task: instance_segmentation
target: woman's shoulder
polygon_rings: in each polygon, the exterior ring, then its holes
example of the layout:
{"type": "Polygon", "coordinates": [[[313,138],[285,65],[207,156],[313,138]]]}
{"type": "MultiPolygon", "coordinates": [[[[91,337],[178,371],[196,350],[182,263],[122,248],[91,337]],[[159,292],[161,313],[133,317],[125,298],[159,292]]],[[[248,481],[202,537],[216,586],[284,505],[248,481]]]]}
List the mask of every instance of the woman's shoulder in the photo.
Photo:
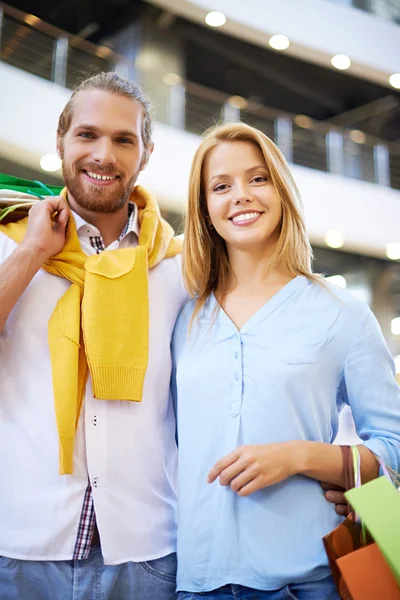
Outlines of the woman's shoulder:
{"type": "Polygon", "coordinates": [[[180,344],[184,342],[188,339],[190,333],[196,334],[197,329],[204,320],[209,314],[212,309],[213,302],[213,298],[211,295],[203,305],[198,312],[195,312],[198,299],[196,298],[190,298],[186,300],[177,318],[173,335],[173,340],[175,344],[180,344]]]}
{"type": "Polygon", "coordinates": [[[308,312],[313,313],[315,320],[318,321],[319,319],[326,320],[331,317],[333,321],[337,321],[348,324],[356,325],[370,310],[366,302],[357,297],[347,290],[339,287],[331,283],[325,279],[321,279],[321,282],[309,281],[305,291],[303,300],[308,312]]]}

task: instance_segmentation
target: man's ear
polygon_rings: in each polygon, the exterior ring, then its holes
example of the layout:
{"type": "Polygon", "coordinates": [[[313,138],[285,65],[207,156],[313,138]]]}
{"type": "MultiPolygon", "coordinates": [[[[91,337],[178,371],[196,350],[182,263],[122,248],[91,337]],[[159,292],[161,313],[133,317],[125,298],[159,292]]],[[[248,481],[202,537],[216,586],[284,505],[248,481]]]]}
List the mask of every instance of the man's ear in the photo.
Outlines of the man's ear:
{"type": "Polygon", "coordinates": [[[150,142],[145,148],[141,166],[140,169],[141,171],[145,169],[147,165],[151,155],[153,153],[154,147],[154,143],[150,142]]]}
{"type": "Polygon", "coordinates": [[[56,151],[57,155],[61,160],[63,159],[63,155],[62,140],[59,136],[57,136],[56,145],[56,151]]]}

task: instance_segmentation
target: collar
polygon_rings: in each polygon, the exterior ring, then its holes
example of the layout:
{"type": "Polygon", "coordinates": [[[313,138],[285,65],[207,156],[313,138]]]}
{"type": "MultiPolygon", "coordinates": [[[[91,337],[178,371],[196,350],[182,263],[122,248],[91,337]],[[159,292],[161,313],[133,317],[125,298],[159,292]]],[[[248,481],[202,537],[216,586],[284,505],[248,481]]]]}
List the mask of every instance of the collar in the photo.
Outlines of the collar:
{"type": "MultiPolygon", "coordinates": [[[[133,232],[138,238],[140,230],[138,218],[138,211],[136,205],[132,202],[128,202],[128,220],[119,237],[119,241],[129,233],[133,232]]],[[[93,225],[84,220],[80,215],[71,209],[71,212],[74,218],[76,226],[78,236],[82,233],[84,228],[92,228],[93,234],[100,236],[99,230],[93,225]]]]}

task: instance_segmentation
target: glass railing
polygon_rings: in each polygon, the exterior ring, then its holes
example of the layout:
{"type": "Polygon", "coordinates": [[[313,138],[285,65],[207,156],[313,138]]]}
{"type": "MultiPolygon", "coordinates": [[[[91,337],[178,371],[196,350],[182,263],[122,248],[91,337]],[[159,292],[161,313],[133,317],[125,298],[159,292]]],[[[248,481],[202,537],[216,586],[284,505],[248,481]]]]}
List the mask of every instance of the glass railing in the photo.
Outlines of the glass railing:
{"type": "Polygon", "coordinates": [[[330,0],[332,3],[353,7],[372,13],[381,18],[393,21],[400,24],[400,4],[399,0],[330,0]]]}
{"type": "Polygon", "coordinates": [[[328,122],[315,121],[304,115],[292,115],[254,103],[237,96],[231,97],[221,92],[181,79],[175,75],[165,73],[160,66],[154,73],[145,72],[121,55],[104,46],[97,46],[52,26],[32,15],[24,13],[5,4],[0,4],[0,60],[15,67],[72,89],[77,81],[88,74],[105,70],[115,69],[123,75],[134,70],[157,109],[156,120],[196,134],[201,134],[213,124],[226,121],[242,120],[260,129],[275,141],[289,161],[295,164],[360,180],[400,189],[400,144],[387,142],[358,131],[352,131],[337,127],[328,122]]]}

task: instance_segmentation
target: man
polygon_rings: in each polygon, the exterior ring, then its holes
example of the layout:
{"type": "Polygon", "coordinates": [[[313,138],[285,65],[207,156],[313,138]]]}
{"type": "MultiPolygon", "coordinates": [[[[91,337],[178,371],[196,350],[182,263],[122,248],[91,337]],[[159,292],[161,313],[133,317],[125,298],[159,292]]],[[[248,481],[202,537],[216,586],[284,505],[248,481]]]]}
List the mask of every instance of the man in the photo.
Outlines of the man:
{"type": "Polygon", "coordinates": [[[28,221],[0,227],[0,447],[4,459],[0,475],[0,596],[1,600],[110,599],[167,600],[175,598],[176,542],[175,520],[176,504],[175,473],[177,456],[174,413],[169,398],[170,366],[170,336],[185,295],[181,279],[179,250],[166,223],[162,221],[153,200],[135,182],[152,152],[150,107],[138,88],[112,73],[102,73],[83,82],[73,94],[60,117],[56,139],[68,195],[46,199],[31,208],[28,221]]]}
{"type": "Polygon", "coordinates": [[[32,207],[28,221],[0,227],[0,452],[4,458],[0,474],[0,600],[126,600],[167,600],[175,598],[176,499],[175,476],[177,455],[174,412],[169,399],[170,339],[176,317],[185,298],[180,269],[180,258],[167,225],[160,220],[155,203],[135,182],[140,171],[144,169],[153,149],[149,105],[137,87],[112,73],[102,73],[84,81],[75,91],[61,114],[56,138],[68,192],[61,197],[48,198],[32,207]]]}

